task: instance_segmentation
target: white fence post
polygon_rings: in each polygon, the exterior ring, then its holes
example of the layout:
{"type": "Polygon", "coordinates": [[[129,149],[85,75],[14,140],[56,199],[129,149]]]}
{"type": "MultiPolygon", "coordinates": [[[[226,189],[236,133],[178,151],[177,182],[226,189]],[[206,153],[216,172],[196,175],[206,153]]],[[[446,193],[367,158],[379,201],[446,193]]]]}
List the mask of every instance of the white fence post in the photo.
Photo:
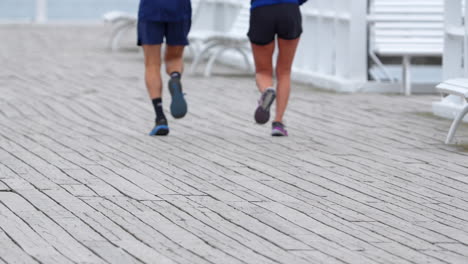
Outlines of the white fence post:
{"type": "MultiPolygon", "coordinates": [[[[444,30],[445,34],[444,45],[443,66],[444,80],[446,80],[463,77],[468,78],[468,10],[467,6],[468,0],[445,0],[445,26],[444,30]],[[461,11],[465,9],[464,13],[461,11]]],[[[443,97],[441,101],[433,103],[432,107],[433,113],[437,116],[453,119],[466,105],[466,100],[462,100],[460,96],[450,95],[449,96],[443,97]]],[[[468,122],[468,117],[467,115],[463,121],[468,122]]]]}
{"type": "Polygon", "coordinates": [[[464,46],[464,64],[463,62],[464,68],[464,77],[468,77],[468,5],[467,7],[468,0],[464,0],[464,10],[465,8],[464,21],[464,43],[463,48],[464,46]]]}
{"type": "Polygon", "coordinates": [[[35,22],[39,23],[43,23],[47,21],[47,0],[36,0],[36,11],[35,22]]]}
{"type": "Polygon", "coordinates": [[[351,4],[350,9],[350,31],[349,48],[348,52],[350,53],[348,64],[349,79],[365,82],[367,81],[368,69],[367,59],[368,57],[368,39],[367,26],[368,0],[357,0],[347,1],[351,4]]]}
{"type": "Polygon", "coordinates": [[[463,57],[463,53],[464,31],[462,27],[463,20],[461,11],[462,7],[461,0],[445,0],[445,15],[444,13],[445,28],[443,66],[443,76],[444,80],[460,77],[463,73],[462,65],[463,57]]]}

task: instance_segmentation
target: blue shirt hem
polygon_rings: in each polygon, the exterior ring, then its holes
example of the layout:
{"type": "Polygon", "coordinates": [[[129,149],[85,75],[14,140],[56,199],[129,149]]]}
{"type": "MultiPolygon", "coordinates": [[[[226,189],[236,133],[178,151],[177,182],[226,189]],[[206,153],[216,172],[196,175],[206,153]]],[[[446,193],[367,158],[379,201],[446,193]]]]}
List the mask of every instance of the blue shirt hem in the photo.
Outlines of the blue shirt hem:
{"type": "Polygon", "coordinates": [[[252,9],[263,6],[271,5],[288,3],[292,3],[299,4],[299,0],[254,0],[253,2],[252,0],[251,9],[252,9]]]}

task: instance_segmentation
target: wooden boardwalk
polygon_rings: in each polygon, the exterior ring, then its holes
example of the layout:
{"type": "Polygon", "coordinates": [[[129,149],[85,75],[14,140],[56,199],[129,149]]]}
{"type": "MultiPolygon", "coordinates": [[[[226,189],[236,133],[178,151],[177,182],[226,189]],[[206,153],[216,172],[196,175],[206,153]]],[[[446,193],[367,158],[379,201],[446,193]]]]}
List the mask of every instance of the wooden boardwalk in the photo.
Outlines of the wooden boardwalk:
{"type": "MultiPolygon", "coordinates": [[[[462,142],[468,143],[468,126],[461,127],[457,136],[458,146],[444,146],[443,140],[451,122],[430,116],[430,105],[438,96],[399,96],[360,94],[351,95],[327,93],[295,84],[286,120],[290,131],[290,138],[270,138],[270,126],[258,126],[252,121],[257,95],[253,78],[225,68],[219,68],[215,77],[209,79],[184,75],[190,114],[183,120],[170,119],[171,135],[165,138],[153,138],[145,135],[152,128],[153,111],[144,89],[142,55],[128,51],[112,54],[105,50],[107,39],[104,28],[96,26],[0,26],[0,263],[266,263],[464,263],[468,263],[468,154],[462,142]]],[[[166,92],[165,106],[170,102],[166,92]]]]}

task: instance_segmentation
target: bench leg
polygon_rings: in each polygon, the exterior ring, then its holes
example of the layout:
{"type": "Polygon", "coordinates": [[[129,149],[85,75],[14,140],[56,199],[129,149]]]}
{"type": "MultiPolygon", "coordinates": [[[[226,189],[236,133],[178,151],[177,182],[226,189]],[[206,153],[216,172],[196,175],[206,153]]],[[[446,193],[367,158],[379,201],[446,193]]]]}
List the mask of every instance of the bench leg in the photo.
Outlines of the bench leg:
{"type": "MultiPolygon", "coordinates": [[[[390,82],[395,82],[398,81],[394,78],[392,76],[389,72],[385,66],[377,56],[374,52],[369,52],[369,55],[371,59],[377,66],[380,71],[387,77],[390,82]]],[[[374,77],[375,80],[379,82],[383,81],[382,80],[382,78],[378,77],[374,77]]]]}
{"type": "Polygon", "coordinates": [[[198,52],[195,56],[192,62],[192,64],[190,68],[190,72],[193,74],[194,74],[198,65],[203,59],[205,55],[205,52],[207,55],[210,51],[212,49],[218,45],[217,41],[212,43],[207,43],[205,47],[199,51],[196,52],[198,52]]]}
{"type": "Polygon", "coordinates": [[[123,34],[132,29],[134,25],[132,24],[124,24],[120,26],[114,31],[114,34],[111,39],[110,41],[110,45],[111,51],[117,51],[119,48],[119,43],[123,35],[123,34]]]}
{"type": "Polygon", "coordinates": [[[411,57],[409,56],[404,56],[402,65],[403,67],[403,79],[402,79],[405,92],[405,95],[409,96],[410,94],[411,96],[411,57]]]}
{"type": "Polygon", "coordinates": [[[446,139],[445,144],[450,144],[452,141],[456,131],[463,120],[464,116],[468,113],[468,105],[466,105],[460,112],[456,117],[452,124],[448,135],[446,139]]]}
{"type": "Polygon", "coordinates": [[[246,63],[247,70],[249,73],[253,73],[255,72],[249,58],[250,58],[249,54],[249,50],[244,48],[237,48],[237,49],[241,55],[242,54],[244,61],[245,65],[246,63]]]}
{"type": "Polygon", "coordinates": [[[218,57],[222,55],[225,51],[229,50],[229,48],[227,49],[222,48],[224,47],[219,47],[211,56],[209,59],[207,64],[205,68],[204,75],[206,77],[210,77],[212,72],[213,66],[218,57]]]}

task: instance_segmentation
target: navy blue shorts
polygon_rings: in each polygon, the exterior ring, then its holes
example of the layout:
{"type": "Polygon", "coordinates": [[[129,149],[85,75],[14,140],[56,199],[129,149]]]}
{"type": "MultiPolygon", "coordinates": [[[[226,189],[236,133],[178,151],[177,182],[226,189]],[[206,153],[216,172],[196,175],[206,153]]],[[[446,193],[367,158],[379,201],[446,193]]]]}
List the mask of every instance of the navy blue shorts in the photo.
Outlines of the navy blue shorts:
{"type": "Polygon", "coordinates": [[[176,46],[185,46],[189,44],[188,39],[188,35],[190,31],[191,25],[191,20],[182,20],[184,21],[170,22],[142,21],[138,21],[138,45],[158,45],[164,43],[164,38],[167,45],[176,46]]]}

